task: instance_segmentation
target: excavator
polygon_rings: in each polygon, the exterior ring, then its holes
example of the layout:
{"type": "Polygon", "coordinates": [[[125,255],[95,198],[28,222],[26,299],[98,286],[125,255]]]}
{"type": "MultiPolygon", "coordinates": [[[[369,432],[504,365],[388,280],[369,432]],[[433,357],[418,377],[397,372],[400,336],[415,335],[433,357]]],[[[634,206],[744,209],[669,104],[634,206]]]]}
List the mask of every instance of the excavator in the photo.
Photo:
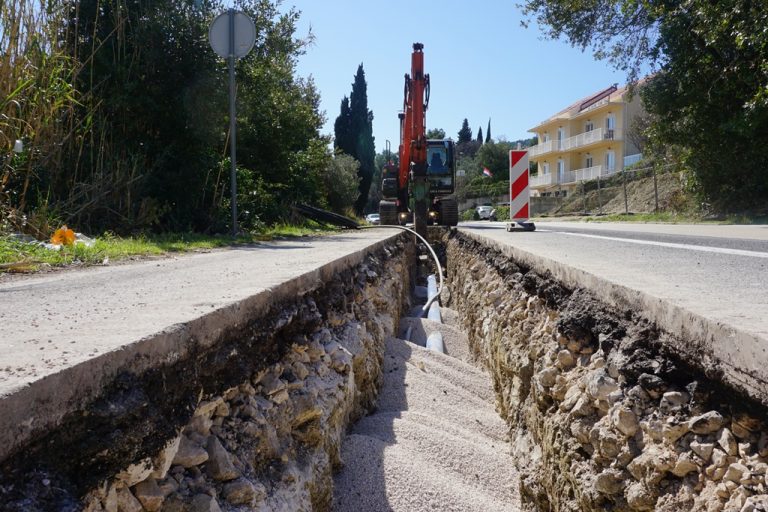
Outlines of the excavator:
{"type": "Polygon", "coordinates": [[[380,223],[387,225],[402,225],[412,219],[416,233],[425,236],[428,225],[454,226],[458,224],[458,202],[453,198],[445,197],[454,193],[455,179],[455,155],[454,142],[450,139],[426,139],[426,113],[428,106],[430,91],[429,75],[424,73],[424,61],[423,44],[414,42],[411,60],[411,73],[405,75],[403,111],[398,114],[400,124],[399,168],[389,163],[383,168],[382,199],[379,204],[380,223]]]}

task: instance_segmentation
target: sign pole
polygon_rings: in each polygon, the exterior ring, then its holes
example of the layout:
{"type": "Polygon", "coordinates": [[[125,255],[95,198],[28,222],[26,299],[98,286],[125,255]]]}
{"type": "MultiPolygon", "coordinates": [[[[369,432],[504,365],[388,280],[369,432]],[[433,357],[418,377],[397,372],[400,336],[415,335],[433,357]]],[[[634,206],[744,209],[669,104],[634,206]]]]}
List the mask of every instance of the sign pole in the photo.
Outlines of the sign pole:
{"type": "Polygon", "coordinates": [[[236,98],[235,65],[236,60],[245,56],[251,51],[255,42],[256,34],[255,26],[252,20],[243,12],[231,8],[216,17],[209,27],[209,40],[212,48],[218,56],[227,59],[229,75],[229,116],[231,179],[230,185],[232,217],[232,234],[234,238],[238,235],[236,159],[236,98]]]}
{"type": "Polygon", "coordinates": [[[237,210],[237,191],[236,168],[236,99],[235,72],[235,10],[231,7],[228,12],[229,16],[229,70],[230,128],[230,149],[231,171],[231,198],[232,220],[232,236],[236,238],[238,233],[237,210]]]}

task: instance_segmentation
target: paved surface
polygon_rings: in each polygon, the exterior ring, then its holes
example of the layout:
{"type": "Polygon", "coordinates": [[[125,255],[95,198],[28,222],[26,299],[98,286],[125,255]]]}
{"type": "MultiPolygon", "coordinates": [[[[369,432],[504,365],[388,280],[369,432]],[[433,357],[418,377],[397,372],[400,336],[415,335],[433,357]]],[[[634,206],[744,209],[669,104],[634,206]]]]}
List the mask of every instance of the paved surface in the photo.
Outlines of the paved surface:
{"type": "Polygon", "coordinates": [[[0,460],[8,448],[39,427],[56,423],[65,413],[83,403],[120,369],[138,371],[183,356],[192,339],[205,346],[213,342],[223,329],[237,325],[281,297],[291,297],[331,279],[339,271],[361,261],[370,248],[401,232],[384,228],[364,230],[332,236],[259,244],[253,246],[137,263],[54,273],[38,277],[18,279],[0,276],[0,323],[3,327],[0,343],[0,460]]]}
{"type": "MultiPolygon", "coordinates": [[[[728,377],[733,383],[746,386],[749,392],[768,402],[768,226],[674,225],[645,224],[537,222],[535,232],[506,232],[504,222],[474,222],[461,224],[460,229],[493,242],[509,254],[527,262],[540,271],[548,270],[571,286],[585,286],[615,305],[637,309],[666,329],[696,343],[734,371],[728,377]]],[[[690,347],[681,347],[694,353],[690,347]]]]}

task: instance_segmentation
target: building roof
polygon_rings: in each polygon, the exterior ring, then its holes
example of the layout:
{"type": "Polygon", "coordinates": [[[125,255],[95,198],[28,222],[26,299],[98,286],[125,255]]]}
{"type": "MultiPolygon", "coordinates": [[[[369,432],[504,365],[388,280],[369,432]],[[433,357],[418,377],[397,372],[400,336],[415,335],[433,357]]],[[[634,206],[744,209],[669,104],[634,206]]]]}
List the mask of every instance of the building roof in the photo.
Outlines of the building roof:
{"type": "Polygon", "coordinates": [[[627,85],[618,88],[618,84],[612,84],[614,85],[582,98],[528,130],[530,132],[535,132],[537,128],[555,121],[569,119],[577,116],[583,113],[606,103],[615,103],[623,101],[623,98],[628,89],[627,85]]]}

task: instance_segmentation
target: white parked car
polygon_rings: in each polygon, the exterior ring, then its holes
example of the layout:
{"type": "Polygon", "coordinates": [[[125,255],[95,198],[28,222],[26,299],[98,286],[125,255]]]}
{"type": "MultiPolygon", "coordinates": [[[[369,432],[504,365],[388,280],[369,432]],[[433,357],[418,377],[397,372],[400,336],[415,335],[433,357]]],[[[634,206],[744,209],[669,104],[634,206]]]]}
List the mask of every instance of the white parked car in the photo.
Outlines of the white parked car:
{"type": "Polygon", "coordinates": [[[365,216],[365,219],[369,224],[378,225],[380,224],[380,215],[377,213],[372,213],[365,216]]]}
{"type": "Polygon", "coordinates": [[[476,209],[477,215],[479,216],[480,220],[486,220],[490,219],[492,209],[494,208],[492,206],[488,206],[482,205],[484,206],[477,206],[476,209]]]}

